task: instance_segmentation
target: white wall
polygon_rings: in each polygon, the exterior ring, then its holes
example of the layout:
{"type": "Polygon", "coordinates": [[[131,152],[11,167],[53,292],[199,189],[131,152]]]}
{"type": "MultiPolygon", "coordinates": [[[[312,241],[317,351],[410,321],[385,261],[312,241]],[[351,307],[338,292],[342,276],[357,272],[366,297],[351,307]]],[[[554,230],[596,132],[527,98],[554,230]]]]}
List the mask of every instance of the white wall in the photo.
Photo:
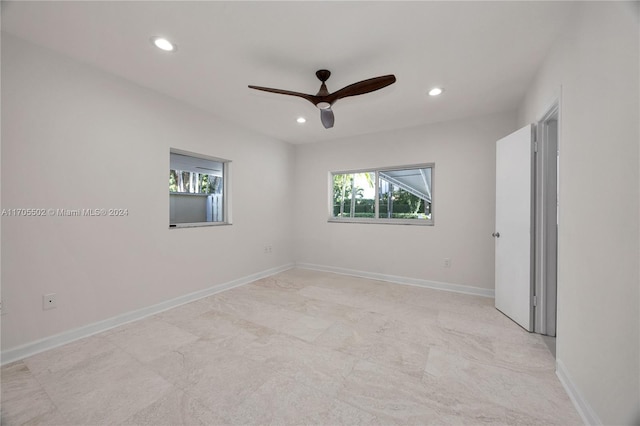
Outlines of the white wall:
{"type": "Polygon", "coordinates": [[[296,192],[295,247],[298,262],[411,278],[490,289],[494,288],[494,241],[492,236],[495,218],[495,141],[516,129],[516,115],[506,113],[472,119],[436,124],[397,131],[381,133],[331,142],[296,146],[296,192]],[[435,162],[434,184],[434,214],[435,226],[412,226],[344,223],[328,223],[329,172],[422,163],[435,162]],[[452,260],[451,268],[443,268],[443,260],[446,256],[452,260]]]}
{"type": "Polygon", "coordinates": [[[2,351],[58,333],[292,262],[290,235],[291,212],[281,207],[290,201],[293,167],[293,147],[226,123],[179,102],[3,34],[2,43],[2,208],[127,208],[128,217],[4,217],[2,231],[2,296],[7,302],[7,314],[2,317],[2,351]],[[169,230],[168,172],[170,147],[232,160],[233,225],[169,230]],[[57,309],[43,312],[41,296],[46,293],[57,293],[57,309]],[[273,254],[263,254],[264,244],[273,245],[273,254]]]}
{"type": "Polygon", "coordinates": [[[610,424],[629,424],[640,421],[639,278],[639,116],[639,76],[638,14],[629,4],[610,2],[586,2],[574,23],[558,41],[528,91],[520,112],[520,125],[537,120],[561,89],[560,134],[560,203],[557,347],[557,360],[583,399],[585,416],[591,422],[610,424]]]}

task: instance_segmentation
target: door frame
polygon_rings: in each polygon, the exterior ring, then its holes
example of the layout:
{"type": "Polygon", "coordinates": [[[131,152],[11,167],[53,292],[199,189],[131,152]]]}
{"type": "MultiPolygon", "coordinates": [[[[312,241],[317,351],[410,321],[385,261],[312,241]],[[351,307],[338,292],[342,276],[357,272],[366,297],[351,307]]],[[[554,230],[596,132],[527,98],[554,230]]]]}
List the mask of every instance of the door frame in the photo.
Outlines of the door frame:
{"type": "Polygon", "coordinates": [[[560,99],[556,98],[537,122],[536,129],[535,171],[534,234],[533,285],[534,297],[534,332],[545,335],[556,336],[557,310],[558,231],[559,225],[558,217],[559,183],[560,112],[560,99]],[[555,121],[555,139],[549,133],[555,121]]]}

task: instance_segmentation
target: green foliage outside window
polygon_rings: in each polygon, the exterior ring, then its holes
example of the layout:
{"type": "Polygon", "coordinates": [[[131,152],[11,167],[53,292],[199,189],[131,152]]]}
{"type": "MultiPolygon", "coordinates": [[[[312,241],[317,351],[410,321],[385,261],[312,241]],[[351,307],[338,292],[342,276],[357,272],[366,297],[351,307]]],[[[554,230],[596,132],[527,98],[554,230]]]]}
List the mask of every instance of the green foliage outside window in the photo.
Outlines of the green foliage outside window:
{"type": "Polygon", "coordinates": [[[351,173],[349,174],[339,174],[333,175],[333,213],[335,217],[374,217],[374,199],[365,199],[365,190],[362,186],[356,185],[356,181],[363,183],[371,190],[374,186],[373,177],[371,173],[351,173]]]}
{"type": "Polygon", "coordinates": [[[186,171],[174,170],[170,170],[169,183],[169,191],[176,193],[187,193],[210,194],[220,193],[221,189],[222,179],[221,177],[207,174],[186,171]]]}

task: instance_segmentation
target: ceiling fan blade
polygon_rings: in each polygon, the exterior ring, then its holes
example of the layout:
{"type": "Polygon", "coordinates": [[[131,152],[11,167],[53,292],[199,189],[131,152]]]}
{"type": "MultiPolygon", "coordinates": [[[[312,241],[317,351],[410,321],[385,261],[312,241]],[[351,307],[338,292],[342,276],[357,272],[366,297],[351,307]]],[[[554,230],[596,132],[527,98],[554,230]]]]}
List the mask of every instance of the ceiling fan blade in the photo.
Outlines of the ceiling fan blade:
{"type": "Polygon", "coordinates": [[[257,90],[274,93],[280,94],[300,97],[305,99],[311,102],[315,105],[318,101],[317,96],[291,91],[258,86],[250,85],[247,87],[257,90]]]}
{"type": "Polygon", "coordinates": [[[334,124],[334,114],[330,107],[325,109],[320,109],[321,115],[321,121],[323,125],[326,129],[332,128],[334,124]]]}
{"type": "Polygon", "coordinates": [[[381,89],[394,83],[396,79],[394,75],[386,75],[361,81],[347,86],[326,97],[330,103],[332,103],[342,98],[364,94],[381,89]]]}

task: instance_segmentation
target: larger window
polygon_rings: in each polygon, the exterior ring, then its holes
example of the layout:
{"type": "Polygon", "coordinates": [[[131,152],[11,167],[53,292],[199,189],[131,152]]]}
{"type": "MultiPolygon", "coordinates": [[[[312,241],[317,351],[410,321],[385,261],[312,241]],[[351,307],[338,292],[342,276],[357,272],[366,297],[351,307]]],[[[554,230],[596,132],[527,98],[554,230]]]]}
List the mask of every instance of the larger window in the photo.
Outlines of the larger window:
{"type": "Polygon", "coordinates": [[[170,154],[169,187],[170,213],[170,227],[200,226],[230,223],[228,218],[227,193],[227,177],[229,169],[229,161],[197,154],[171,149],[170,154]]]}
{"type": "Polygon", "coordinates": [[[331,194],[330,221],[341,222],[387,223],[433,225],[433,185],[434,163],[416,165],[356,171],[338,172],[331,173],[331,194]]]}

